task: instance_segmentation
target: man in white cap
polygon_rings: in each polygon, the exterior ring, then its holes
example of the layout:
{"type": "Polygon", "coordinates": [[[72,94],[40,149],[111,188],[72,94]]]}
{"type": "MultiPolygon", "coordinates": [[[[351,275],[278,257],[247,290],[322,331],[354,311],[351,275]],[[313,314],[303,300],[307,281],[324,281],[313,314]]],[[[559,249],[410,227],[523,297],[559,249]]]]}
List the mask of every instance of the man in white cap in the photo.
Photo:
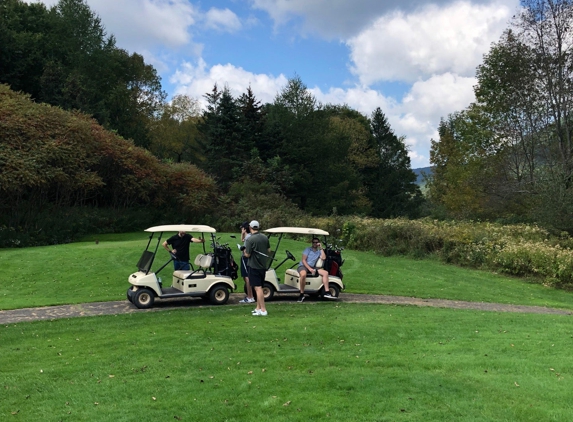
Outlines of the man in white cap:
{"type": "Polygon", "coordinates": [[[258,221],[254,220],[249,223],[251,235],[245,242],[245,248],[243,252],[244,256],[248,258],[249,274],[249,279],[251,287],[255,289],[257,306],[252,312],[252,316],[267,316],[267,312],[264,301],[263,284],[265,279],[266,271],[268,267],[268,259],[271,253],[270,244],[268,238],[259,232],[260,225],[258,221]]]}

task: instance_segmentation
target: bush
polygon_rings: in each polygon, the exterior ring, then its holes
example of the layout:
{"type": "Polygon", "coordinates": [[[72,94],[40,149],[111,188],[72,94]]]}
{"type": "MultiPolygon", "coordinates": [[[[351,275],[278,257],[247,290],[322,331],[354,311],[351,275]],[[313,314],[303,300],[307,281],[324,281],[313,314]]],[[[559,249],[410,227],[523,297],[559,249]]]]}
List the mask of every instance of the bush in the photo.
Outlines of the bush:
{"type": "Polygon", "coordinates": [[[411,220],[403,219],[379,220],[353,217],[345,220],[343,224],[343,239],[347,246],[355,249],[370,251],[386,255],[406,255],[419,258],[430,256],[434,256],[445,262],[470,267],[488,269],[522,277],[533,277],[551,285],[573,286],[573,241],[567,233],[560,233],[556,237],[548,231],[535,225],[520,224],[506,225],[492,223],[439,221],[430,219],[411,220]]]}

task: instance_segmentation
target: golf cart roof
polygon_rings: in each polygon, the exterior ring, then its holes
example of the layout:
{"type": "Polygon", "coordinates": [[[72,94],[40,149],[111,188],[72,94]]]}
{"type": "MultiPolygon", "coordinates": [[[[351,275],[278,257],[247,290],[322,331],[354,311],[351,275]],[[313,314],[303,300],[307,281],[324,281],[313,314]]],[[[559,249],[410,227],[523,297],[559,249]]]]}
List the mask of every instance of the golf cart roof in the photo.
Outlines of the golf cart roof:
{"type": "Polygon", "coordinates": [[[320,229],[314,228],[289,227],[288,227],[277,227],[275,228],[271,228],[263,231],[270,234],[288,233],[299,234],[320,235],[329,235],[328,232],[320,229]]]}
{"type": "Polygon", "coordinates": [[[144,230],[147,232],[178,232],[182,231],[184,232],[199,233],[197,232],[206,233],[216,233],[216,229],[212,227],[204,225],[197,225],[181,224],[176,225],[170,225],[154,226],[144,230]]]}

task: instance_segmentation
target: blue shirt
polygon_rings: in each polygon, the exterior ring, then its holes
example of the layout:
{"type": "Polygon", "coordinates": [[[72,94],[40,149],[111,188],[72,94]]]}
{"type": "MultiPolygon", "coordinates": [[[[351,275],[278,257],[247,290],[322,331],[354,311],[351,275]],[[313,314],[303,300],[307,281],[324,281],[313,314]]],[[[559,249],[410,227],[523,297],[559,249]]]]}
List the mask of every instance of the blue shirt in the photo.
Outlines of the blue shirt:
{"type": "MultiPolygon", "coordinates": [[[[314,268],[318,259],[320,258],[321,254],[321,250],[317,249],[315,252],[312,248],[313,247],[307,247],[303,252],[303,256],[306,255],[307,257],[307,263],[309,266],[314,268]]],[[[300,266],[304,265],[302,261],[302,259],[299,264],[300,266]]]]}

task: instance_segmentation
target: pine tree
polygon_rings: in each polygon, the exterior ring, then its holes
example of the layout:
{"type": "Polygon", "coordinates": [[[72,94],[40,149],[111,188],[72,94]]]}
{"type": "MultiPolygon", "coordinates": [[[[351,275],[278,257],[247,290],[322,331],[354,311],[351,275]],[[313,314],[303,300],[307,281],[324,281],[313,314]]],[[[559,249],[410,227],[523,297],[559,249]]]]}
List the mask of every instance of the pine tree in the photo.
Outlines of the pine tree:
{"type": "Polygon", "coordinates": [[[391,218],[400,216],[417,217],[423,197],[416,181],[417,177],[411,168],[411,164],[404,138],[396,136],[390,126],[385,115],[379,107],[372,113],[371,122],[372,134],[376,142],[380,160],[380,164],[371,181],[369,196],[372,202],[372,216],[380,218],[391,218]]]}

